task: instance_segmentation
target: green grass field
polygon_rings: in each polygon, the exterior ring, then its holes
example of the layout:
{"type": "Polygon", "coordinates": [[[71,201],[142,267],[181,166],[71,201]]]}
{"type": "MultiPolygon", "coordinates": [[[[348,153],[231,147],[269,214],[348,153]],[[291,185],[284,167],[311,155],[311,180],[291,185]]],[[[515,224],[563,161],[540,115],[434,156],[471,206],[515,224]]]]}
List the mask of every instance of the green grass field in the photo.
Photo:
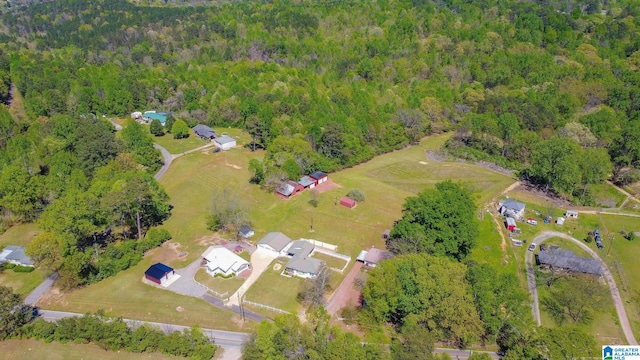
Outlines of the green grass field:
{"type": "Polygon", "coordinates": [[[506,238],[507,241],[505,251],[502,250],[502,239],[499,233],[496,225],[489,214],[485,213],[482,220],[479,221],[479,229],[480,233],[476,246],[471,253],[471,259],[481,264],[487,264],[494,268],[509,272],[517,272],[517,265],[513,251],[519,248],[512,249],[509,238],[506,238]]]}
{"type": "Polygon", "coordinates": [[[30,273],[17,273],[10,269],[4,269],[0,274],[0,285],[10,287],[18,294],[25,296],[35,289],[46,277],[44,273],[37,269],[30,273]]]}
{"type": "Polygon", "coordinates": [[[15,225],[8,229],[7,231],[0,235],[0,247],[9,246],[7,245],[25,246],[30,243],[33,238],[39,233],[41,232],[38,228],[37,224],[31,223],[27,223],[25,224],[21,224],[15,225]]]}
{"type": "Polygon", "coordinates": [[[153,141],[157,143],[161,146],[168,150],[172,154],[179,154],[189,150],[197,148],[206,145],[210,143],[209,141],[205,141],[197,137],[193,134],[192,132],[188,138],[180,139],[174,139],[172,134],[166,134],[163,136],[158,136],[160,137],[153,136],[153,141]]]}
{"type": "MultiPolygon", "coordinates": [[[[275,260],[264,272],[258,280],[245,294],[245,299],[254,302],[274,307],[296,314],[300,307],[300,303],[297,302],[296,297],[301,288],[303,280],[296,278],[287,277],[280,275],[284,268],[284,263],[275,260]],[[278,270],[273,269],[275,263],[279,263],[282,267],[278,270]]],[[[265,309],[256,308],[252,308],[263,315],[265,309]]]]}
{"type": "Polygon", "coordinates": [[[0,352],[2,359],[23,360],[41,359],[54,360],[81,359],[122,360],[136,360],[151,359],[155,360],[172,359],[183,359],[180,357],[170,356],[159,353],[134,353],[123,351],[107,351],[94,344],[76,344],[71,342],[64,344],[57,342],[47,343],[43,341],[27,339],[22,340],[6,340],[0,342],[0,352]]]}
{"type": "Polygon", "coordinates": [[[112,277],[95,284],[64,294],[48,296],[39,303],[42,308],[83,313],[92,312],[103,309],[110,315],[139,320],[173,323],[183,325],[199,325],[206,328],[213,328],[227,330],[249,330],[250,325],[240,326],[236,315],[228,311],[216,308],[202,300],[186,296],[179,295],[166,290],[147,285],[142,282],[144,272],[155,260],[151,256],[145,258],[137,265],[112,277]]]}
{"type": "Polygon", "coordinates": [[[228,293],[226,297],[231,295],[244,283],[244,279],[233,277],[226,279],[219,277],[213,277],[206,272],[206,270],[201,268],[196,274],[195,279],[197,281],[220,294],[228,293]]]}
{"type": "Polygon", "coordinates": [[[606,182],[601,184],[591,185],[589,188],[596,200],[596,205],[602,207],[607,208],[611,208],[620,206],[622,202],[626,199],[626,196],[620,192],[615,188],[606,182]]]}
{"type": "Polygon", "coordinates": [[[332,268],[341,269],[345,266],[347,262],[345,260],[332,256],[317,252],[316,252],[311,256],[314,258],[320,259],[320,260],[324,261],[327,266],[332,268]]]}

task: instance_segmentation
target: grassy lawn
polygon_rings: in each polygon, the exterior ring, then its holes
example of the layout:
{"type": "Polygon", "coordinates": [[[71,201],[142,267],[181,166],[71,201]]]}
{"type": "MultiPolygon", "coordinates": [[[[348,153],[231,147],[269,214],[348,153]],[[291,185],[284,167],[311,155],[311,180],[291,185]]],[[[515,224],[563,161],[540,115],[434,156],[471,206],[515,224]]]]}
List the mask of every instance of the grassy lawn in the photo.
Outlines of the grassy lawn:
{"type": "MultiPolygon", "coordinates": [[[[603,301],[593,306],[592,310],[593,319],[590,323],[578,325],[582,328],[593,335],[599,346],[613,343],[618,344],[625,343],[625,339],[619,324],[617,315],[607,286],[602,284],[603,291],[605,295],[603,301]]],[[[540,301],[540,309],[542,326],[553,328],[567,324],[573,324],[572,320],[568,318],[564,324],[558,324],[546,309],[543,303],[543,299],[548,298],[551,294],[550,289],[543,280],[541,272],[536,271],[536,275],[538,286],[538,294],[540,301]]]]}
{"type": "Polygon", "coordinates": [[[195,280],[220,294],[228,293],[226,297],[231,295],[244,283],[244,279],[236,277],[232,277],[228,279],[225,279],[221,277],[213,277],[207,273],[205,269],[199,269],[195,276],[195,280]]]}
{"type": "Polygon", "coordinates": [[[83,313],[92,312],[103,309],[109,314],[139,320],[163,322],[185,325],[199,325],[206,328],[211,328],[231,330],[248,330],[249,322],[244,328],[239,325],[238,317],[228,311],[217,308],[200,299],[179,295],[166,290],[147,285],[142,282],[144,271],[155,261],[150,257],[146,257],[139,264],[130,269],[96,284],[67,293],[49,295],[38,303],[42,308],[83,313]]]}
{"type": "Polygon", "coordinates": [[[32,291],[44,280],[46,276],[43,272],[36,270],[30,273],[17,273],[10,269],[4,269],[0,274],[0,285],[10,287],[17,293],[24,296],[28,295],[32,291]]]}
{"type": "Polygon", "coordinates": [[[153,140],[161,146],[168,150],[172,154],[179,154],[189,150],[194,149],[211,143],[196,137],[192,132],[188,138],[180,139],[174,139],[172,134],[167,134],[158,137],[154,136],[153,140]]]}
{"type": "MultiPolygon", "coordinates": [[[[284,268],[284,263],[275,260],[263,273],[258,280],[248,291],[245,296],[246,300],[278,308],[293,313],[297,313],[300,306],[296,299],[298,293],[303,282],[301,279],[282,276],[280,274],[284,268]],[[283,266],[278,270],[273,270],[274,264],[280,263],[283,266]]],[[[263,313],[260,308],[254,309],[259,313],[263,313]]]]}
{"type": "Polygon", "coordinates": [[[315,251],[311,257],[319,259],[325,262],[328,267],[336,268],[337,269],[341,269],[345,266],[347,262],[344,260],[336,257],[321,253],[315,251]]]}
{"type": "Polygon", "coordinates": [[[107,351],[94,344],[76,344],[71,342],[64,344],[57,342],[47,343],[43,341],[28,339],[23,340],[7,340],[0,342],[0,352],[4,359],[22,360],[41,359],[53,360],[74,359],[91,359],[114,360],[133,360],[152,359],[156,360],[171,359],[183,359],[180,357],[170,356],[160,353],[133,353],[125,351],[107,351]]]}
{"type": "Polygon", "coordinates": [[[601,184],[591,185],[589,188],[593,194],[596,200],[596,204],[601,207],[610,208],[614,207],[618,207],[627,197],[615,188],[606,182],[601,184]]]}
{"type": "Polygon", "coordinates": [[[37,224],[33,223],[27,223],[25,224],[21,224],[15,225],[8,229],[7,231],[0,235],[0,247],[9,246],[7,245],[25,246],[31,242],[31,241],[37,234],[41,232],[38,228],[37,224]]]}
{"type": "MultiPolygon", "coordinates": [[[[482,220],[479,221],[479,229],[480,233],[476,247],[471,251],[471,259],[481,264],[487,264],[494,268],[510,272],[516,272],[517,266],[508,236],[504,238],[507,240],[505,251],[502,250],[502,239],[499,233],[496,225],[489,214],[485,213],[482,220]]],[[[518,248],[514,248],[513,250],[518,250],[518,248]]]]}

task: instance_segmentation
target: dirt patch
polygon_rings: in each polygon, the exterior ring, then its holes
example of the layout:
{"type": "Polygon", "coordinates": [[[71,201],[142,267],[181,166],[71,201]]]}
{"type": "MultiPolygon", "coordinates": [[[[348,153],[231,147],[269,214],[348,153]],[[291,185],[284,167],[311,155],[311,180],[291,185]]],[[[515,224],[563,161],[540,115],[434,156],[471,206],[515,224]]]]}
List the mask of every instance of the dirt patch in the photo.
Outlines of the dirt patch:
{"type": "Polygon", "coordinates": [[[463,159],[456,158],[452,156],[445,151],[438,150],[440,151],[429,151],[425,152],[425,155],[428,160],[436,162],[455,162],[472,164],[507,176],[514,177],[514,170],[508,169],[491,162],[485,161],[467,161],[463,159]]]}
{"type": "Polygon", "coordinates": [[[228,163],[224,164],[235,169],[242,169],[241,167],[233,164],[228,163]]]}
{"type": "Polygon", "coordinates": [[[225,239],[222,238],[216,234],[212,235],[210,235],[204,236],[197,240],[197,244],[201,246],[207,246],[221,244],[219,243],[225,239]]]}
{"type": "Polygon", "coordinates": [[[153,250],[153,260],[159,262],[165,263],[169,263],[179,258],[180,257],[179,244],[172,242],[166,242],[159,247],[153,250]]]}
{"type": "Polygon", "coordinates": [[[419,161],[419,163],[423,165],[427,165],[428,163],[424,161],[419,161]]]}
{"type": "Polygon", "coordinates": [[[341,188],[341,186],[336,183],[330,178],[328,180],[323,183],[316,186],[313,190],[319,193],[323,193],[334,189],[341,188]]]}
{"type": "Polygon", "coordinates": [[[552,204],[559,208],[574,207],[569,201],[549,191],[545,191],[525,182],[520,182],[519,186],[516,187],[515,190],[525,192],[533,196],[543,200],[552,204]]]}
{"type": "Polygon", "coordinates": [[[282,267],[283,266],[279,263],[275,263],[273,267],[274,272],[275,271],[279,271],[282,267]]]}
{"type": "Polygon", "coordinates": [[[57,288],[51,288],[50,290],[44,293],[42,297],[38,301],[38,305],[42,307],[46,307],[53,304],[68,305],[68,303],[65,299],[65,294],[57,288]]]}

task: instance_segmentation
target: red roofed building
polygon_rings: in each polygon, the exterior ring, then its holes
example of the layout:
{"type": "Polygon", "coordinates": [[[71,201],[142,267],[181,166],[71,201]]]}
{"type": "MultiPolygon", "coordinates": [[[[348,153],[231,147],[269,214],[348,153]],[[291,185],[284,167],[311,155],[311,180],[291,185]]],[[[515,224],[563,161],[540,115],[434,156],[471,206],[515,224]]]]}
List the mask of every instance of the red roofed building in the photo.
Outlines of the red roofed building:
{"type": "Polygon", "coordinates": [[[354,208],[357,204],[358,203],[354,200],[347,197],[343,197],[340,201],[340,204],[348,208],[354,208]]]}

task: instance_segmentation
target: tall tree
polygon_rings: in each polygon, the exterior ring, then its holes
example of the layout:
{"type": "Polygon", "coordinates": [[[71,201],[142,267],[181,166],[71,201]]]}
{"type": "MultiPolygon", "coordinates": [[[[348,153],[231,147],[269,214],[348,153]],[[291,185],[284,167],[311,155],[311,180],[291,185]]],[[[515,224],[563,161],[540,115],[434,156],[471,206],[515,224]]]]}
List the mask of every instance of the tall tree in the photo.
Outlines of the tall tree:
{"type": "Polygon", "coordinates": [[[12,335],[20,328],[29,322],[33,317],[33,307],[23,304],[21,296],[13,292],[12,289],[4,286],[0,286],[0,340],[3,340],[12,335]]]}
{"type": "Polygon", "coordinates": [[[428,189],[423,191],[416,197],[410,197],[405,201],[402,218],[395,225],[387,242],[387,247],[392,251],[399,254],[418,252],[422,252],[449,257],[458,260],[464,259],[470,252],[475,243],[478,232],[478,226],[475,217],[475,205],[468,190],[459,184],[449,181],[436,184],[435,189],[428,189]]]}

